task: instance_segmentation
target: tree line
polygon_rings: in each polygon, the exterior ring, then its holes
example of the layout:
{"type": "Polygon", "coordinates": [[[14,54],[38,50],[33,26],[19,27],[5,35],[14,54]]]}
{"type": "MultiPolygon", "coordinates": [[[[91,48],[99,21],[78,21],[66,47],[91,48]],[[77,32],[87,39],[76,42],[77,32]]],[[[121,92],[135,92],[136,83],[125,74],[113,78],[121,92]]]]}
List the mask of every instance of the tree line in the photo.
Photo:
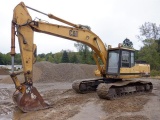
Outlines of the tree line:
{"type": "Polygon", "coordinates": [[[77,49],[78,52],[74,52],[70,50],[61,50],[61,51],[54,54],[51,52],[46,54],[42,53],[43,54],[38,54],[37,59],[37,61],[48,61],[54,63],[75,63],[90,64],[95,64],[95,62],[92,55],[93,53],[88,46],[81,43],[77,43],[79,42],[75,43],[74,45],[77,49]]]}
{"type": "Polygon", "coordinates": [[[139,60],[143,60],[150,64],[151,70],[151,74],[154,75],[160,75],[160,24],[159,26],[154,23],[147,22],[145,23],[139,28],[140,30],[140,35],[137,36],[139,40],[143,42],[143,46],[141,47],[139,51],[137,51],[137,55],[136,59],[139,60]]]}
{"type": "MultiPolygon", "coordinates": [[[[93,55],[92,51],[90,51],[88,46],[84,45],[85,46],[85,49],[82,49],[77,52],[74,52],[70,50],[61,50],[60,52],[54,53],[51,52],[46,54],[42,53],[43,54],[38,54],[36,58],[36,61],[40,62],[41,61],[48,61],[52,63],[74,63],[91,64],[95,64],[95,61],[93,60],[92,53],[93,55]]],[[[10,65],[11,63],[11,58],[10,53],[5,54],[1,53],[0,54],[0,65],[10,65]]],[[[18,53],[15,55],[14,64],[17,65],[22,64],[21,61],[21,55],[22,54],[18,53]]],[[[75,47],[78,44],[78,45],[82,45],[83,47],[83,44],[78,43],[75,43],[75,47]]]]}
{"type": "MultiPolygon", "coordinates": [[[[160,33],[160,25],[158,26],[154,23],[147,22],[143,24],[139,27],[140,33],[137,37],[138,39],[143,42],[143,46],[139,49],[141,50],[136,50],[135,55],[135,60],[141,60],[145,61],[150,64],[152,72],[153,70],[154,72],[154,74],[160,74],[160,33]]],[[[55,53],[49,52],[51,53],[43,54],[45,53],[39,54],[37,56],[37,61],[48,61],[54,63],[74,63],[91,64],[95,64],[95,62],[92,56],[93,52],[88,46],[81,43],[75,43],[74,46],[76,47],[78,52],[74,52],[69,50],[63,50],[59,52],[55,53]]],[[[0,53],[0,65],[7,65],[11,64],[11,57],[9,53],[6,54],[0,53]]],[[[19,53],[15,55],[15,64],[21,64],[21,56],[19,53]]],[[[131,46],[133,47],[134,46],[131,42],[131,46]]]]}

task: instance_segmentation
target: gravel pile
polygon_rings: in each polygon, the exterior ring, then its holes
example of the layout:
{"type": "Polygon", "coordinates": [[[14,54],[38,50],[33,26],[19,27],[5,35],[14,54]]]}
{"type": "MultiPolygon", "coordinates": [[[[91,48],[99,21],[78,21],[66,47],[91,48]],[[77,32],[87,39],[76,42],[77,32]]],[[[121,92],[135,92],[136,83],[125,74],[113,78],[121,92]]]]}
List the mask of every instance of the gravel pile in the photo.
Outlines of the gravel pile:
{"type": "MultiPolygon", "coordinates": [[[[93,78],[95,77],[94,72],[94,70],[98,67],[95,65],[81,64],[65,63],[55,64],[48,62],[44,61],[42,62],[38,62],[34,64],[33,69],[33,81],[36,82],[55,82],[53,81],[60,82],[64,81],[69,82],[71,82],[77,79],[93,78]]],[[[0,81],[2,83],[13,83],[10,77],[10,76],[7,77],[0,81]]],[[[18,76],[18,77],[20,81],[21,82],[25,81],[24,80],[23,74],[21,75],[18,76]]]]}
{"type": "Polygon", "coordinates": [[[2,68],[0,66],[0,75],[9,75],[9,73],[8,69],[2,68]]]}
{"type": "Polygon", "coordinates": [[[91,78],[95,77],[94,74],[94,70],[96,69],[96,65],[79,64],[68,63],[54,64],[49,62],[43,61],[45,62],[39,62],[34,65],[34,66],[39,69],[37,70],[35,70],[33,74],[37,74],[40,72],[37,73],[37,71],[40,70],[41,72],[41,76],[40,76],[38,81],[42,82],[43,80],[43,82],[54,81],[60,81],[58,82],[64,81],[71,82],[77,79],[91,78]]]}

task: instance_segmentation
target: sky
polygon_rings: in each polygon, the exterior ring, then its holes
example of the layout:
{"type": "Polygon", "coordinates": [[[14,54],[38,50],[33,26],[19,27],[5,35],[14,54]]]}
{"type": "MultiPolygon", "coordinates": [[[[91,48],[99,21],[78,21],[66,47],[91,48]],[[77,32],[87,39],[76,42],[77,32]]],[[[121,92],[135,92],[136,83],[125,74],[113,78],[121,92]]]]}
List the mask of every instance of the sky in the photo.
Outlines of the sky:
{"type": "MultiPolygon", "coordinates": [[[[100,37],[102,41],[108,45],[112,45],[112,47],[117,47],[118,43],[122,43],[125,38],[130,39],[133,43],[134,48],[138,50],[143,46],[142,42],[138,40],[136,36],[140,34],[140,29],[139,31],[140,26],[146,22],[156,23],[157,26],[160,25],[160,13],[159,15],[160,7],[160,0],[51,0],[23,0],[26,5],[48,14],[49,13],[66,20],[71,22],[75,24],[79,24],[86,25],[90,26],[92,31],[100,37]]],[[[1,17],[0,22],[0,53],[6,53],[10,52],[11,44],[11,22],[13,14],[13,10],[16,5],[22,2],[22,0],[4,0],[0,5],[0,13],[1,17]]],[[[65,39],[45,34],[34,32],[34,42],[37,46],[37,50],[38,54],[51,52],[54,53],[59,52],[62,50],[66,50],[77,51],[73,44],[76,42],[65,39]]],[[[30,10],[28,11],[34,20],[36,17],[54,24],[64,25],[64,24],[48,18],[48,17],[30,10]]],[[[16,39],[16,53],[20,53],[17,37],[16,39]]]]}

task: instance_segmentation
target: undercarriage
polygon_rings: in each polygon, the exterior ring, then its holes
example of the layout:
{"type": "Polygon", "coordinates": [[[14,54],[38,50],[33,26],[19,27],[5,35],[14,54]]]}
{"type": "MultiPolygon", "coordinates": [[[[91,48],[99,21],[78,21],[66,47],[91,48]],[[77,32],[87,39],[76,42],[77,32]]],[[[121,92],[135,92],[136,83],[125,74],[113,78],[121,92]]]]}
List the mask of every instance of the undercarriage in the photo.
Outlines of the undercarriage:
{"type": "Polygon", "coordinates": [[[101,98],[109,100],[118,98],[118,97],[130,95],[146,93],[147,92],[151,92],[153,88],[153,86],[151,82],[130,80],[114,79],[110,79],[98,78],[100,79],[95,78],[93,79],[87,79],[77,80],[72,84],[72,88],[78,93],[85,93],[93,91],[97,91],[97,95],[101,98]]]}

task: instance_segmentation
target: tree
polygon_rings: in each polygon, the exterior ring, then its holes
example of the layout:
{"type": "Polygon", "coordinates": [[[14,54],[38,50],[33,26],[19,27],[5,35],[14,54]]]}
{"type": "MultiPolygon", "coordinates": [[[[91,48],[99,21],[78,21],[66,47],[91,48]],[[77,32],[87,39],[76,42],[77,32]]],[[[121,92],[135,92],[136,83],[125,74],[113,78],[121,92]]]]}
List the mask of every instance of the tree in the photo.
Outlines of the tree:
{"type": "Polygon", "coordinates": [[[5,59],[3,54],[1,52],[0,55],[0,65],[4,65],[5,63],[5,59]]]}
{"type": "Polygon", "coordinates": [[[89,50],[89,46],[86,45],[78,42],[74,44],[74,45],[77,49],[79,53],[82,57],[81,56],[82,60],[81,58],[82,61],[80,62],[84,63],[88,63],[86,64],[90,63],[89,60],[90,62],[90,57],[91,51],[89,50]]]}
{"type": "Polygon", "coordinates": [[[130,41],[127,37],[123,42],[122,46],[125,47],[129,48],[133,48],[133,44],[132,41],[130,41]]]}
{"type": "Polygon", "coordinates": [[[11,57],[10,53],[6,53],[8,54],[4,55],[5,61],[5,65],[10,65],[11,63],[11,57]]]}
{"type": "Polygon", "coordinates": [[[65,50],[63,53],[61,61],[63,63],[69,63],[69,59],[67,51],[65,50]]]}
{"type": "Polygon", "coordinates": [[[140,49],[139,53],[138,51],[138,57],[139,55],[138,60],[143,60],[150,64],[151,68],[152,69],[156,70],[160,70],[160,56],[158,52],[157,51],[158,46],[157,43],[151,40],[153,42],[149,44],[151,45],[146,45],[140,49]]]}
{"type": "Polygon", "coordinates": [[[43,53],[38,55],[40,58],[45,58],[45,54],[43,53]]]}
{"type": "Polygon", "coordinates": [[[22,64],[21,55],[22,54],[18,53],[16,54],[15,55],[15,62],[14,60],[15,64],[19,65],[17,64],[22,64]]]}
{"type": "Polygon", "coordinates": [[[39,62],[42,61],[42,60],[39,55],[38,55],[36,59],[38,63],[39,62]]]}
{"type": "Polygon", "coordinates": [[[76,53],[73,53],[71,57],[70,58],[70,62],[73,63],[78,63],[78,59],[76,53]]]}
{"type": "Polygon", "coordinates": [[[54,63],[60,63],[62,58],[63,51],[53,54],[54,63]]]}
{"type": "Polygon", "coordinates": [[[38,54],[37,59],[38,62],[42,61],[46,61],[46,56],[43,52],[42,54],[38,54]]]}
{"type": "Polygon", "coordinates": [[[148,39],[159,40],[160,36],[160,25],[158,26],[157,27],[156,23],[145,22],[139,29],[140,29],[140,35],[136,36],[139,37],[137,38],[143,41],[141,42],[146,42],[144,40],[148,39]]]}
{"type": "Polygon", "coordinates": [[[140,27],[140,35],[137,37],[143,42],[144,46],[139,50],[138,55],[138,59],[144,60],[148,62],[151,66],[152,71],[153,69],[156,70],[160,70],[160,26],[158,26],[154,23],[149,23],[149,22],[147,23],[143,23],[145,24],[140,27]]]}
{"type": "Polygon", "coordinates": [[[52,56],[48,56],[48,60],[46,60],[52,63],[54,62],[54,60],[52,56]]]}
{"type": "Polygon", "coordinates": [[[48,53],[45,55],[46,62],[47,61],[54,63],[52,62],[54,61],[52,52],[48,53]]]}

